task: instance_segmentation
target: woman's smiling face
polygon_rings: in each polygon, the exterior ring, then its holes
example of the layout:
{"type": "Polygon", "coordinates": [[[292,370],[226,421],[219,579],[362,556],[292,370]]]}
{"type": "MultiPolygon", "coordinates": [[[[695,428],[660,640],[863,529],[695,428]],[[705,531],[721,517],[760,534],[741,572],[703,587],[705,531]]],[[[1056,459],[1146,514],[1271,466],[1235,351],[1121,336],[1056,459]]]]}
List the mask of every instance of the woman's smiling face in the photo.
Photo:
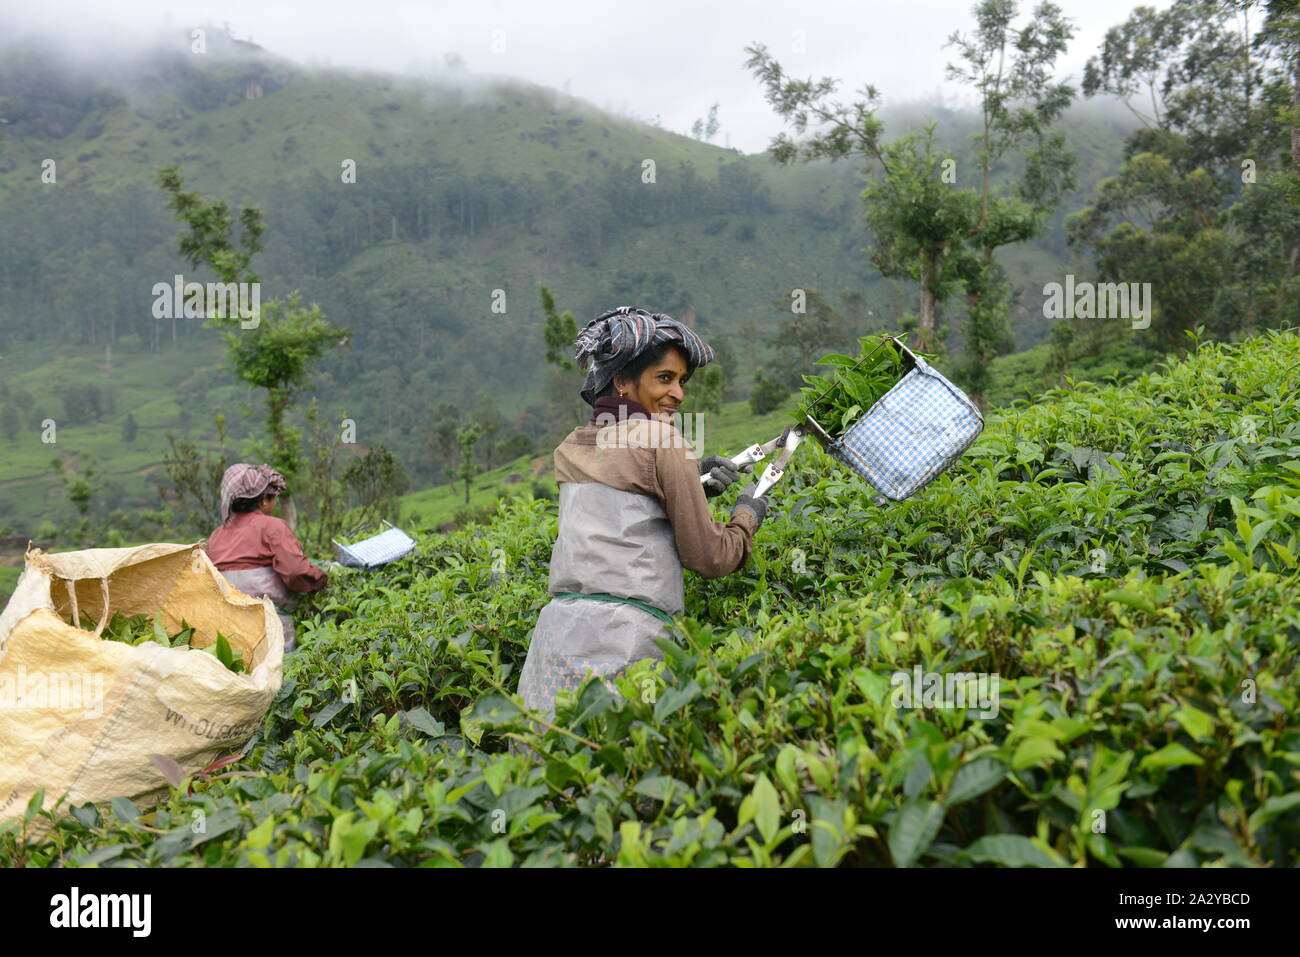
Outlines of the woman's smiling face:
{"type": "Polygon", "coordinates": [[[675,346],[668,349],[663,357],[646,368],[635,383],[620,376],[614,376],[615,392],[625,392],[627,396],[645,407],[650,414],[670,414],[676,412],[684,399],[683,384],[689,377],[687,361],[683,352],[675,346]]]}

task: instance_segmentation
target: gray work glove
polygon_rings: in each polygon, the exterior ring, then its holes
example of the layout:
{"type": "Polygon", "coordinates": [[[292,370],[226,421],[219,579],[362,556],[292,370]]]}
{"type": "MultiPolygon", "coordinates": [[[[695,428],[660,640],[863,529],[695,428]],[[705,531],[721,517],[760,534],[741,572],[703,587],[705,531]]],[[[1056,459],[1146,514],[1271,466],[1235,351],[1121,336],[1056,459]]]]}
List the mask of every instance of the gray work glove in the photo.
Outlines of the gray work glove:
{"type": "Polygon", "coordinates": [[[711,498],[720,494],[731,484],[739,479],[739,469],[733,461],[713,454],[699,461],[700,474],[709,476],[702,484],[707,498],[711,498]]]}
{"type": "Polygon", "coordinates": [[[749,511],[755,516],[755,531],[762,524],[768,509],[768,500],[766,495],[757,498],[753,497],[753,493],[756,489],[756,485],[751,483],[738,497],[736,502],[731,511],[731,516],[734,520],[738,511],[744,509],[749,511]]]}

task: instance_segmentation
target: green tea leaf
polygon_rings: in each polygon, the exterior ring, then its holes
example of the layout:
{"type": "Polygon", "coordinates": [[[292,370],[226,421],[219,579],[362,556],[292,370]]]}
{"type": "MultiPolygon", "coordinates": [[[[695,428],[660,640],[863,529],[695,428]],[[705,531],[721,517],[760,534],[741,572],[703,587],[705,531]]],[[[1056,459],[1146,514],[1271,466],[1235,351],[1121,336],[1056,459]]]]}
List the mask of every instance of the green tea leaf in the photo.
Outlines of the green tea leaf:
{"type": "Polygon", "coordinates": [[[656,800],[667,802],[673,793],[681,793],[687,789],[685,785],[670,776],[660,775],[649,775],[638,782],[633,789],[637,793],[643,794],[656,800]]]}
{"type": "Polygon", "coordinates": [[[1175,742],[1167,745],[1156,752],[1147,755],[1140,763],[1139,770],[1166,768],[1188,765],[1200,765],[1204,763],[1200,757],[1181,744],[1175,742]]]}
{"type": "Polygon", "coordinates": [[[1056,760],[1065,757],[1050,737],[1032,737],[1021,741],[1016,750],[1012,762],[1012,769],[1018,771],[1044,761],[1056,760]]]}
{"type": "Polygon", "coordinates": [[[1214,719],[1201,710],[1189,707],[1182,707],[1172,715],[1194,740],[1201,740],[1212,736],[1214,728],[1214,719]]]}
{"type": "Polygon", "coordinates": [[[311,724],[315,727],[322,727],[335,716],[345,709],[349,704],[345,701],[340,699],[336,699],[313,716],[311,724]]]}
{"type": "Polygon", "coordinates": [[[340,860],[349,867],[354,865],[363,855],[367,846],[376,837],[380,822],[373,820],[354,821],[356,811],[346,811],[333,819],[329,841],[329,852],[334,859],[340,860]]]}
{"type": "Polygon", "coordinates": [[[513,701],[500,695],[488,695],[476,700],[470,717],[474,720],[488,726],[497,726],[511,723],[519,718],[522,714],[519,708],[513,701]]]}
{"type": "Polygon", "coordinates": [[[818,361],[839,368],[838,372],[832,381],[822,377],[804,376],[808,386],[802,390],[797,418],[810,417],[829,430],[842,432],[866,410],[870,410],[901,378],[901,354],[890,344],[877,336],[860,338],[860,353],[856,358],[833,354],[818,361]]]}
{"type": "Polygon", "coordinates": [[[1248,827],[1253,833],[1279,815],[1290,812],[1300,806],[1300,791],[1296,791],[1284,795],[1270,798],[1257,810],[1249,817],[1248,827]]]}
{"type": "Polygon", "coordinates": [[[427,709],[420,707],[404,712],[404,717],[407,723],[418,730],[431,737],[442,737],[445,733],[445,727],[441,722],[434,719],[427,709]]]}
{"type": "Polygon", "coordinates": [[[1006,779],[1007,767],[1004,763],[994,758],[985,756],[966,763],[960,767],[954,776],[944,803],[950,808],[985,793],[1006,779]]]}
{"type": "Polygon", "coordinates": [[[770,844],[780,829],[781,806],[779,797],[775,789],[765,774],[758,774],[751,792],[756,808],[755,819],[757,827],[765,842],[770,844]]]}
{"type": "Polygon", "coordinates": [[[502,838],[495,841],[490,845],[482,863],[483,868],[509,868],[513,866],[514,858],[506,839],[502,838]]]}
{"type": "Polygon", "coordinates": [[[1064,865],[1054,860],[1027,837],[1009,834],[996,834],[983,837],[975,841],[963,852],[964,856],[977,863],[992,863],[1010,867],[1055,867],[1064,865]]]}
{"type": "Polygon", "coordinates": [[[933,841],[942,823],[944,812],[944,806],[936,801],[910,802],[898,814],[894,824],[889,833],[889,850],[897,867],[909,867],[920,857],[933,841]]]}
{"type": "Polygon", "coordinates": [[[110,803],[117,818],[124,824],[131,825],[138,823],[139,809],[131,800],[125,797],[118,796],[112,798],[110,803]]]}
{"type": "Polygon", "coordinates": [[[654,716],[655,722],[660,722],[697,698],[701,692],[699,684],[692,680],[684,688],[672,687],[666,689],[656,702],[654,716]]]}
{"type": "Polygon", "coordinates": [[[1140,867],[1148,868],[1164,866],[1169,857],[1167,853],[1153,848],[1145,847],[1119,847],[1116,852],[1119,856],[1132,861],[1140,867]]]}

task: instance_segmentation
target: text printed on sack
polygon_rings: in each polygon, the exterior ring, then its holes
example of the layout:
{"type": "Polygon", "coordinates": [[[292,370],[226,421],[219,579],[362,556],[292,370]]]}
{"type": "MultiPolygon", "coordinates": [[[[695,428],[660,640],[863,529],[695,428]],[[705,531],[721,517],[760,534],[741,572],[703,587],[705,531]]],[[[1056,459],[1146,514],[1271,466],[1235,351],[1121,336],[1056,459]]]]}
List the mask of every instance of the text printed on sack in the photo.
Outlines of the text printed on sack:
{"type": "Polygon", "coordinates": [[[222,724],[212,719],[187,720],[185,716],[167,708],[165,723],[187,727],[194,735],[211,740],[221,740],[228,739],[237,740],[249,737],[256,731],[259,723],[250,721],[234,724],[222,724]]]}

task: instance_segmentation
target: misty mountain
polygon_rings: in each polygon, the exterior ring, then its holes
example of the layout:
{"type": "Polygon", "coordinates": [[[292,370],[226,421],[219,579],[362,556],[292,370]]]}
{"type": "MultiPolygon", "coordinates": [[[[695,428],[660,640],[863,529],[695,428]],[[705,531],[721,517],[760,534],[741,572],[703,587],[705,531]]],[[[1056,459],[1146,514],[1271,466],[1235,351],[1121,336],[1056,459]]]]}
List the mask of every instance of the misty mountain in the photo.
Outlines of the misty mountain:
{"type": "MultiPolygon", "coordinates": [[[[184,317],[154,318],[152,288],[178,274],[200,281],[175,250],[180,228],[166,209],[156,170],[170,163],[206,198],[259,206],[266,217],[265,249],[253,260],[268,300],[298,290],[353,334],[324,365],[316,388],[329,415],[344,407],[366,438],[395,450],[419,486],[443,477],[428,450],[432,410],[444,403],[497,410],[507,431],[538,436],[570,422],[575,411],[548,394],[537,285],[545,281],[580,323],[615,305],[636,304],[685,318],[729,358],[730,398],[743,397],[794,287],[816,289],[855,320],[855,329],[896,328],[896,317],[915,308],[911,283],[884,280],[868,263],[860,199],[862,172],[847,163],[778,168],[763,154],[748,156],[594,109],[587,103],[533,84],[453,74],[433,79],[301,67],[214,28],[197,53],[190,32],[113,57],[75,59],[30,40],[0,55],[0,370],[21,390],[24,435],[49,416],[65,423],[70,447],[78,428],[122,420],[131,408],[108,400],[84,421],[71,412],[65,397],[69,377],[42,358],[50,354],[148,355],[179,369],[177,349],[210,365],[171,400],[153,399],[154,432],[144,432],[160,458],[167,418],[209,437],[212,411],[223,410],[236,440],[258,431],[261,415],[217,368],[224,350],[216,333],[184,317]]],[[[1103,108],[1076,107],[1070,124],[1080,159],[1078,203],[1119,163],[1124,128],[1103,108]]],[[[1064,271],[1069,257],[1060,223],[1068,204],[1049,232],[1006,257],[1011,277],[1032,293],[1064,271]]],[[[976,118],[926,106],[884,114],[892,132],[935,118],[955,155],[964,151],[976,118]]],[[[10,507],[45,512],[51,505],[20,490],[51,485],[31,464],[7,473],[10,507]]],[[[1018,305],[1012,321],[1022,348],[1044,340],[1048,326],[1028,300],[1018,305]]],[[[92,374],[107,395],[124,391],[109,362],[92,374]]],[[[148,468],[122,486],[128,501],[143,493],[148,468]]]]}

